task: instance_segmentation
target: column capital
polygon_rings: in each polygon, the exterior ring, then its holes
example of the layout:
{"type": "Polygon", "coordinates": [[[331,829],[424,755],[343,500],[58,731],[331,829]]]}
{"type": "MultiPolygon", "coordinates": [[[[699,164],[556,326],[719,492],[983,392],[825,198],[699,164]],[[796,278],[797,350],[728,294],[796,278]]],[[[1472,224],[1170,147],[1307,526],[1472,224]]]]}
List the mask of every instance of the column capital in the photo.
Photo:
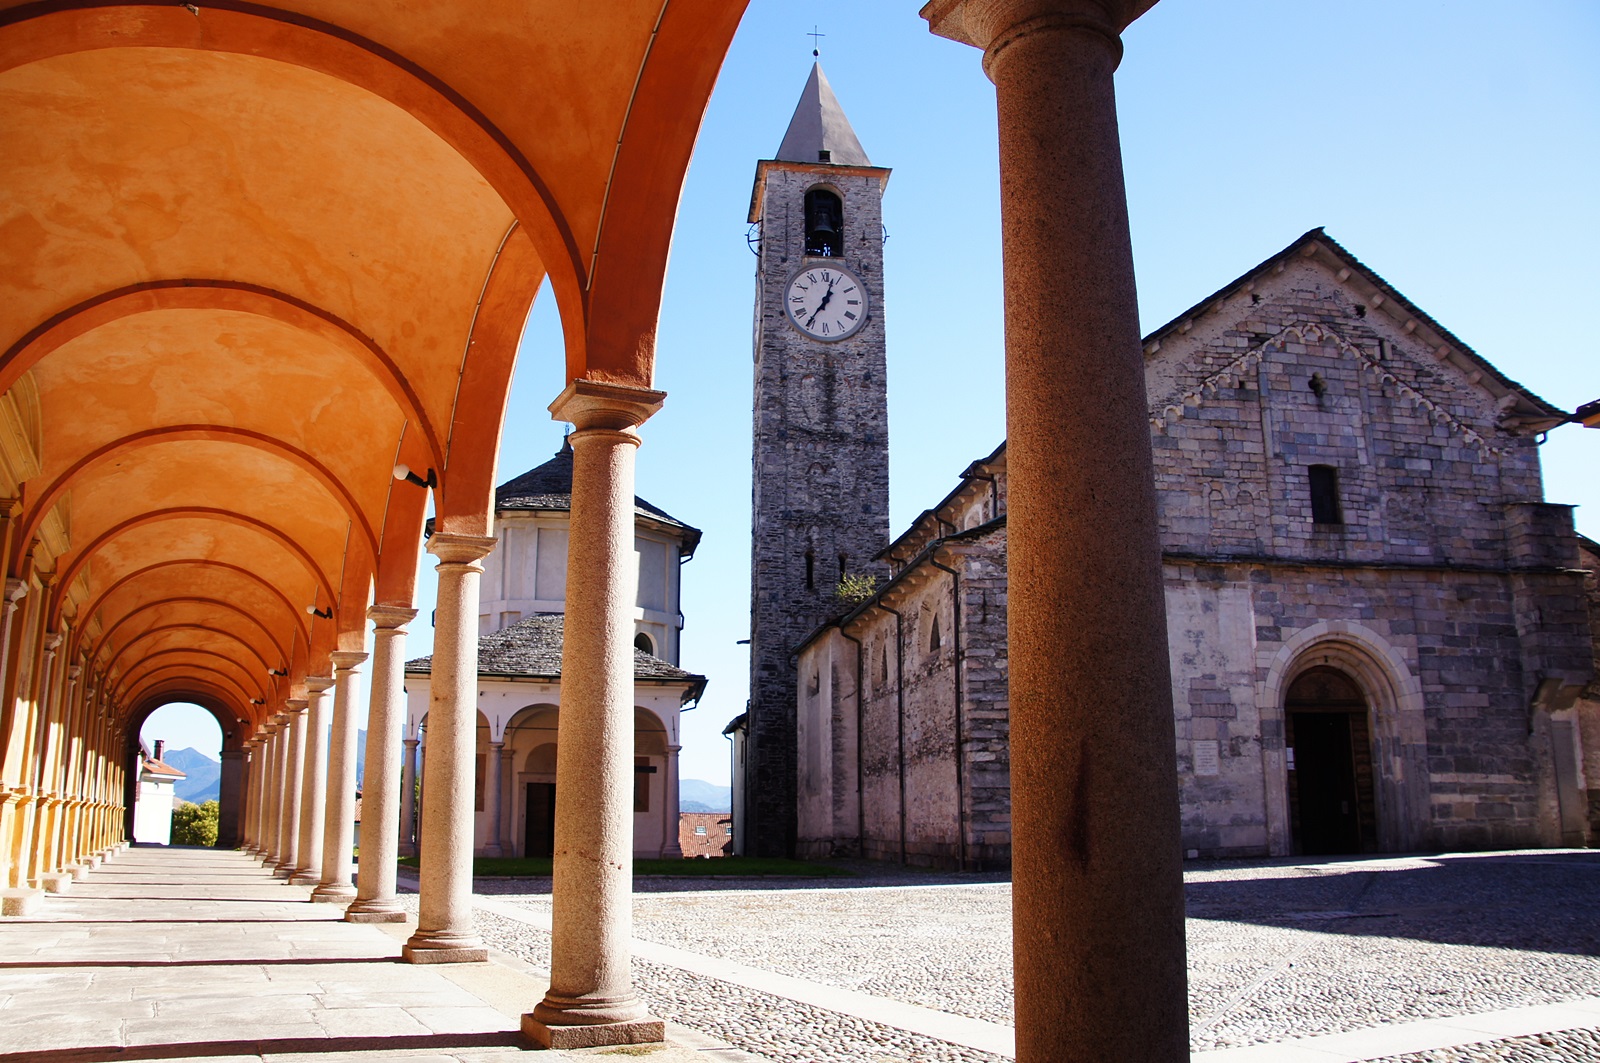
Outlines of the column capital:
{"type": "Polygon", "coordinates": [[[404,745],[408,747],[414,747],[421,743],[419,738],[406,737],[402,739],[404,745]]]}
{"type": "Polygon", "coordinates": [[[368,654],[360,651],[334,651],[329,655],[337,672],[351,672],[368,659],[368,654]]]}
{"type": "Polygon", "coordinates": [[[919,10],[933,34],[985,50],[984,69],[1004,48],[1022,38],[1040,32],[1056,30],[1085,30],[1105,37],[1120,55],[1122,30],[1155,4],[1156,0],[930,0],[919,10]]]}
{"type": "Polygon", "coordinates": [[[417,614],[418,610],[406,606],[391,604],[376,604],[368,609],[367,617],[373,624],[376,630],[402,630],[417,614]]]}
{"type": "Polygon", "coordinates": [[[27,581],[16,577],[10,577],[5,580],[4,595],[4,604],[13,608],[28,592],[27,581]]]}
{"type": "Polygon", "coordinates": [[[660,409],[666,397],[666,393],[645,388],[581,379],[572,381],[550,405],[549,409],[555,419],[571,422],[580,430],[593,429],[628,430],[641,424],[660,409]]]}
{"type": "Polygon", "coordinates": [[[489,554],[497,543],[497,538],[491,537],[436,533],[427,540],[426,549],[438,557],[440,565],[451,564],[474,564],[489,554]]]}
{"type": "MultiPolygon", "coordinates": [[[[334,676],[308,676],[304,680],[308,693],[315,695],[324,693],[334,685],[335,681],[334,676]]],[[[308,701],[301,703],[308,705],[308,701]]]]}
{"type": "Polygon", "coordinates": [[[286,699],[285,703],[286,711],[286,722],[294,716],[306,711],[309,705],[309,699],[297,698],[299,699],[286,699]]]}

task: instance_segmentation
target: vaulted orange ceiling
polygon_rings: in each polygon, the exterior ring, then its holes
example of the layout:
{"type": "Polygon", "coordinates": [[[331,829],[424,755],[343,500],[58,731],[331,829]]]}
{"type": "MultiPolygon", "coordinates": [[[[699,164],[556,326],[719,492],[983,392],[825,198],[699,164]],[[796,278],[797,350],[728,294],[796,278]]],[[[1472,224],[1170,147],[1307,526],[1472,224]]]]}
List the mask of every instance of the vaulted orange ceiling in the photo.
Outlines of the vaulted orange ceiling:
{"type": "Polygon", "coordinates": [[[0,487],[22,502],[9,536],[8,574],[34,583],[48,630],[63,633],[73,661],[103,675],[124,712],[163,700],[194,699],[254,725],[328,666],[331,649],[360,647],[369,601],[409,603],[427,490],[393,478],[396,462],[436,474],[441,529],[487,535],[494,462],[517,340],[533,297],[548,273],[566,331],[565,367],[549,369],[551,397],[570,378],[649,386],[653,372],[655,324],[677,198],[704,107],[744,4],[734,0],[611,0],[600,6],[541,0],[423,1],[399,5],[351,1],[276,4],[0,3],[0,386],[14,398],[13,436],[31,435],[32,467],[0,487]]]}

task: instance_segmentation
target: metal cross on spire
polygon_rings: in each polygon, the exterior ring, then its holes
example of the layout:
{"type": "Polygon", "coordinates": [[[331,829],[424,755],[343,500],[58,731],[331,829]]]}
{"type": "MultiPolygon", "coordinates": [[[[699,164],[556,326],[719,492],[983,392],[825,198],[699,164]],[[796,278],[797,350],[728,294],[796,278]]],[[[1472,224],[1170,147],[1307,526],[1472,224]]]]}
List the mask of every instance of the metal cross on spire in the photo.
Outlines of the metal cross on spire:
{"type": "Polygon", "coordinates": [[[813,58],[820,58],[819,44],[820,38],[827,35],[819,32],[815,23],[812,31],[806,35],[813,37],[813,58]]]}

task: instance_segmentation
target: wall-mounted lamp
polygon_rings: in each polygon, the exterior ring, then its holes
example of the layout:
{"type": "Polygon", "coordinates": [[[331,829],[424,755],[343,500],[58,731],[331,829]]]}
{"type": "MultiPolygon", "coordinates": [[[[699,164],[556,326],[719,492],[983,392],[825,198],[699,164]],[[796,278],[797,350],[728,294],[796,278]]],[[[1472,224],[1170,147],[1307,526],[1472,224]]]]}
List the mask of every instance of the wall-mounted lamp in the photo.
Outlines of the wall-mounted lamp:
{"type": "Polygon", "coordinates": [[[394,465],[393,474],[395,479],[405,481],[422,487],[433,488],[437,486],[435,470],[429,467],[426,478],[419,476],[404,463],[394,465]]]}
{"type": "MultiPolygon", "coordinates": [[[[251,699],[250,703],[253,705],[260,705],[264,704],[264,700],[260,699],[251,699]]],[[[242,719],[240,722],[243,723],[242,719]]]]}
{"type": "Polygon", "coordinates": [[[306,606],[306,612],[311,615],[324,619],[331,619],[333,615],[330,607],[325,609],[320,609],[314,604],[306,606]]]}
{"type": "Polygon", "coordinates": [[[273,668],[269,670],[269,675],[276,677],[286,677],[288,673],[285,669],[273,668]]]}

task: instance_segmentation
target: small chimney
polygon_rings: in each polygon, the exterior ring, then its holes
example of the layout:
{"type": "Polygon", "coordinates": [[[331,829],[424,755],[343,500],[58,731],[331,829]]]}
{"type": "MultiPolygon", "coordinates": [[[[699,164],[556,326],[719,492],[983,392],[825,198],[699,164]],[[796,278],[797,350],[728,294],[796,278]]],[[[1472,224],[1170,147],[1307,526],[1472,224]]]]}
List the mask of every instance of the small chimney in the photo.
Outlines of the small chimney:
{"type": "Polygon", "coordinates": [[[153,759],[158,762],[162,762],[165,744],[165,740],[155,740],[154,747],[153,759]]]}

